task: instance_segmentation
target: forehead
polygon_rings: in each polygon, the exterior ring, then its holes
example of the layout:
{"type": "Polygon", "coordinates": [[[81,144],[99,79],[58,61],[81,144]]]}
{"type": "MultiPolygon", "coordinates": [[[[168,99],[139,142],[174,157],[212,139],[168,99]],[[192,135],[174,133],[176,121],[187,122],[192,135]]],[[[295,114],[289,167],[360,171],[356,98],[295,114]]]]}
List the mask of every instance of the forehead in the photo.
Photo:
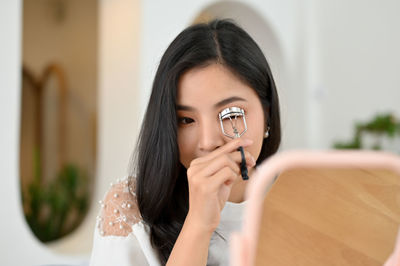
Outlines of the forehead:
{"type": "Polygon", "coordinates": [[[204,67],[200,67],[192,69],[184,73],[181,77],[178,84],[177,101],[178,104],[198,105],[201,104],[213,104],[218,101],[228,97],[237,96],[250,100],[255,97],[257,99],[258,97],[253,89],[243,82],[227,68],[220,64],[214,63],[204,67]]]}

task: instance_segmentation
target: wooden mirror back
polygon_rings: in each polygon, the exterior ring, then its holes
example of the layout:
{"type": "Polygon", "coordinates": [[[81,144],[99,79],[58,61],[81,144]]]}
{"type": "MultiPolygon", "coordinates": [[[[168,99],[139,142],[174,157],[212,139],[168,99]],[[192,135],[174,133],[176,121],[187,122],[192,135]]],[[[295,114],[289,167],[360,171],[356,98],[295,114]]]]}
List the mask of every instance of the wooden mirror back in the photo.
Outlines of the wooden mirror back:
{"type": "Polygon", "coordinates": [[[296,168],[281,173],[278,177],[264,200],[262,217],[255,259],[256,265],[305,265],[309,266],[330,265],[382,265],[393,251],[395,240],[400,223],[400,176],[396,173],[387,169],[339,168],[296,168]]]}

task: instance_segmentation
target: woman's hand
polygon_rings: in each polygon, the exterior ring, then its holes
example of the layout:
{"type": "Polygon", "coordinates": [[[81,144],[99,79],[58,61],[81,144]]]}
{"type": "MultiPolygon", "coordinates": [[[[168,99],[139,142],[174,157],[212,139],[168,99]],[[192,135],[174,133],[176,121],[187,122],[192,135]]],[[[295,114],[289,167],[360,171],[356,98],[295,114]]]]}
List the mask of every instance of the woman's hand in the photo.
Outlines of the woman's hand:
{"type": "MultiPolygon", "coordinates": [[[[196,227],[203,232],[212,233],[218,225],[220,220],[220,214],[230,194],[231,189],[236,180],[241,177],[240,169],[239,165],[242,159],[240,152],[236,150],[241,146],[244,148],[252,144],[252,140],[238,138],[228,143],[205,156],[194,159],[187,170],[187,174],[189,186],[189,211],[185,222],[196,227]]],[[[246,162],[248,167],[252,167],[256,164],[253,157],[249,152],[245,151],[246,162]]]]}

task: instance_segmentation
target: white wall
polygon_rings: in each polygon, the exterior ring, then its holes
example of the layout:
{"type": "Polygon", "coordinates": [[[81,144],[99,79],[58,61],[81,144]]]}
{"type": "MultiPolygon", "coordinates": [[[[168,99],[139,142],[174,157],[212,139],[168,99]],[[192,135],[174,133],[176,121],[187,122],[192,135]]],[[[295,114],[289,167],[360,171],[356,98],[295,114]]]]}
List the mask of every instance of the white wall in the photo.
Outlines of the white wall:
{"type": "MultiPolygon", "coordinates": [[[[400,115],[400,77],[399,73],[400,65],[400,17],[397,13],[400,9],[400,2],[395,0],[375,1],[366,1],[358,0],[348,1],[342,0],[332,1],[326,0],[324,1],[315,1],[316,9],[316,19],[319,23],[315,27],[319,47],[317,56],[319,69],[317,83],[312,84],[313,96],[319,106],[320,118],[320,135],[312,146],[319,147],[329,147],[335,139],[348,140],[352,137],[354,120],[369,121],[377,112],[394,111],[398,119],[400,115]]],[[[400,147],[396,147],[399,152],[400,147]]]]}
{"type": "MultiPolygon", "coordinates": [[[[0,4],[0,31],[1,35],[0,58],[2,59],[0,65],[0,78],[1,82],[0,89],[0,104],[1,108],[0,115],[1,132],[0,145],[1,149],[0,156],[0,171],[2,174],[2,184],[0,187],[0,193],[1,197],[0,204],[0,208],[3,210],[2,217],[13,217],[13,219],[0,219],[0,227],[2,239],[13,239],[17,234],[17,239],[19,239],[18,227],[23,229],[21,207],[18,203],[19,196],[17,176],[18,146],[18,131],[19,127],[17,118],[19,114],[19,105],[18,98],[20,94],[16,89],[20,83],[19,77],[20,41],[20,11],[21,6],[20,1],[2,1],[0,4]]],[[[13,256],[17,255],[16,253],[2,252],[2,264],[11,264],[13,256]]],[[[4,251],[9,249],[8,245],[12,246],[16,251],[18,243],[9,242],[2,240],[0,243],[0,250],[4,251]]]]}
{"type": "Polygon", "coordinates": [[[127,175],[127,169],[130,157],[136,142],[139,125],[140,88],[139,83],[139,46],[141,33],[140,29],[142,16],[140,2],[136,0],[101,0],[100,18],[99,85],[99,106],[102,106],[99,110],[98,167],[98,177],[102,184],[99,188],[98,198],[102,196],[110,182],[127,175]]]}

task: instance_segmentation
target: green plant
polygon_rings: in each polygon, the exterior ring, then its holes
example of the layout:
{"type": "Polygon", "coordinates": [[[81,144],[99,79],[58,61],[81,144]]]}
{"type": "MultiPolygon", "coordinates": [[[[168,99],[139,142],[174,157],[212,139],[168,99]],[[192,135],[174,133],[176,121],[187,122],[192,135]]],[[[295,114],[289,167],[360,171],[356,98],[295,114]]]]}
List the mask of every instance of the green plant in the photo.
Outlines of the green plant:
{"type": "MultiPolygon", "coordinates": [[[[391,138],[395,138],[396,134],[400,136],[400,122],[396,119],[394,115],[390,113],[384,114],[379,114],[374,117],[371,121],[364,123],[357,122],[355,125],[355,131],[354,136],[352,140],[348,142],[338,142],[334,143],[333,147],[337,149],[359,149],[363,148],[362,135],[366,133],[370,133],[374,134],[378,136],[387,136],[391,138]]],[[[382,148],[380,143],[376,143],[372,148],[376,150],[380,150],[382,148]]]]}
{"type": "Polygon", "coordinates": [[[34,154],[34,180],[28,187],[27,196],[22,199],[24,204],[27,208],[25,214],[27,221],[33,232],[42,242],[46,242],[58,239],[70,232],[80,224],[88,208],[89,198],[89,184],[87,175],[78,169],[78,167],[71,164],[67,164],[63,166],[57,176],[50,182],[46,184],[42,183],[39,152],[37,149],[34,154]]]}

